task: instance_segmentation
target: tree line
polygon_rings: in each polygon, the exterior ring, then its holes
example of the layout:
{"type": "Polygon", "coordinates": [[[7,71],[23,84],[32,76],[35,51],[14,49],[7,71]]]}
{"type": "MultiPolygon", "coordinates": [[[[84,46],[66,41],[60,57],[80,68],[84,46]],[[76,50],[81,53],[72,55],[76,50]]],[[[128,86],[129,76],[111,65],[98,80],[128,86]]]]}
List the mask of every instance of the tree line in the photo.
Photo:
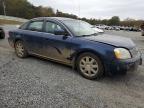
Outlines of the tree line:
{"type": "Polygon", "coordinates": [[[0,13],[1,15],[4,14],[2,1],[5,1],[6,10],[6,14],[9,16],[13,16],[23,18],[30,19],[36,17],[44,17],[42,16],[49,17],[65,17],[77,19],[83,20],[88,22],[93,25],[100,24],[110,25],[117,26],[119,25],[124,26],[134,26],[139,27],[142,23],[144,21],[140,20],[136,20],[132,19],[129,18],[123,21],[120,21],[120,18],[118,16],[114,16],[110,19],[102,19],[104,20],[98,19],[94,19],[80,18],[77,16],[72,14],[64,13],[58,10],[55,12],[54,13],[54,9],[51,7],[35,6],[26,0],[0,0],[0,13]]]}

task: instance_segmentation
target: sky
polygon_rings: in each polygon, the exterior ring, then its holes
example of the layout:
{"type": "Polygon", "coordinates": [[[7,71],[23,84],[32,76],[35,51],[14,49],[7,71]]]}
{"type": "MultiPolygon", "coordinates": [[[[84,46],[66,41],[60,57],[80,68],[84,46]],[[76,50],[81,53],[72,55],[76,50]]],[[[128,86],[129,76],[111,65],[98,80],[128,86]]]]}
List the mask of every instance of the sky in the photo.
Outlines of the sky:
{"type": "Polygon", "coordinates": [[[104,19],[109,19],[113,16],[118,16],[123,20],[127,18],[140,19],[144,19],[144,0],[27,0],[36,6],[42,6],[49,7],[49,6],[53,8],[56,12],[57,9],[63,12],[67,13],[74,14],[82,18],[83,17],[89,18],[104,19]]]}

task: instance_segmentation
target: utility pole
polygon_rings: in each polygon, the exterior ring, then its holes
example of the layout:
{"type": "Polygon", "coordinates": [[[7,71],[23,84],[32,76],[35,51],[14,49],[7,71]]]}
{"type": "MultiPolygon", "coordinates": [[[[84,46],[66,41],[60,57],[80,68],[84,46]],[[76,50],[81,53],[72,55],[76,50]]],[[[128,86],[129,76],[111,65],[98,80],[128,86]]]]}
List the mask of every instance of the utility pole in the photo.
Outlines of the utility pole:
{"type": "Polygon", "coordinates": [[[5,12],[3,12],[6,17],[6,7],[5,2],[6,1],[2,0],[3,7],[3,11],[5,12]]]}

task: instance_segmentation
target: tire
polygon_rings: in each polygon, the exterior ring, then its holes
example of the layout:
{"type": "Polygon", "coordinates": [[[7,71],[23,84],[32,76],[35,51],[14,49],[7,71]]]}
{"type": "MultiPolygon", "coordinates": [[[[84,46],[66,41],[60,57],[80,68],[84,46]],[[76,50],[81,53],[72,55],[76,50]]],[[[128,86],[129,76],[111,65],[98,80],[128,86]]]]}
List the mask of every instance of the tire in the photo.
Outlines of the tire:
{"type": "Polygon", "coordinates": [[[3,30],[0,29],[0,39],[4,39],[5,38],[5,34],[3,30]]]}
{"type": "Polygon", "coordinates": [[[77,64],[76,62],[78,72],[85,78],[92,80],[101,78],[104,74],[104,68],[102,63],[98,56],[94,55],[96,54],[90,53],[84,53],[80,55],[77,60],[77,64]]]}
{"type": "Polygon", "coordinates": [[[23,58],[27,57],[28,55],[28,53],[23,43],[23,41],[19,40],[15,42],[15,52],[18,57],[23,58]]]}

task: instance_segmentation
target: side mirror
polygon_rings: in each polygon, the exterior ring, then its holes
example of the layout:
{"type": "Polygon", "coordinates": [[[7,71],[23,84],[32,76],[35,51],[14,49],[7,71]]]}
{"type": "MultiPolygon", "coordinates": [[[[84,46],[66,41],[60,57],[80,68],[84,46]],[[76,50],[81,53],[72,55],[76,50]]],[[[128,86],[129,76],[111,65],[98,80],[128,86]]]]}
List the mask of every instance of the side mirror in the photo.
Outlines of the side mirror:
{"type": "Polygon", "coordinates": [[[68,34],[66,31],[62,30],[55,30],[54,33],[56,35],[60,35],[67,36],[68,34]]]}

